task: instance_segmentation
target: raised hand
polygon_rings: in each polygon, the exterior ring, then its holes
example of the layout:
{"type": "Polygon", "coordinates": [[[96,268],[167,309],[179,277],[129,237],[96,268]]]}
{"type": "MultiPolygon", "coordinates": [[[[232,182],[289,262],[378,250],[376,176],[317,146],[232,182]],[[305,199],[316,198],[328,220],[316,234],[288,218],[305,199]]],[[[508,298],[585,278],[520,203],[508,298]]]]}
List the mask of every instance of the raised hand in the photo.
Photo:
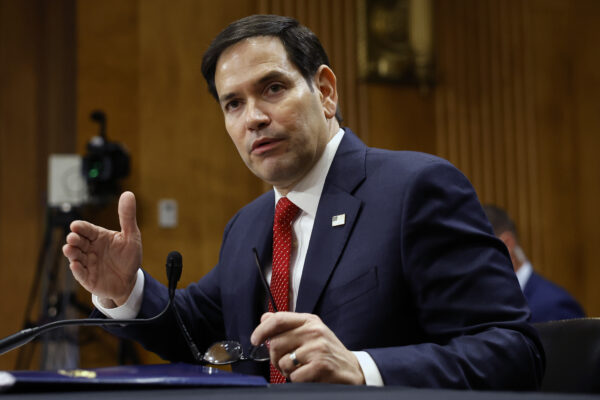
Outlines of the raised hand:
{"type": "Polygon", "coordinates": [[[347,349],[329,328],[315,315],[290,312],[264,313],[260,323],[251,336],[251,341],[254,346],[269,339],[270,361],[288,378],[293,382],[320,382],[354,384],[360,385],[365,383],[365,379],[359,363],[355,355],[347,349]]]}
{"type": "Polygon", "coordinates": [[[63,252],[70,262],[69,266],[76,280],[87,290],[97,296],[105,307],[112,307],[122,305],[127,299],[135,284],[137,271],[142,261],[142,247],[141,234],[136,221],[136,205],[135,196],[130,192],[124,192],[119,199],[118,210],[121,231],[117,232],[100,227],[85,221],[75,221],[70,224],[71,232],[67,235],[66,243],[63,247],[63,252]]]}

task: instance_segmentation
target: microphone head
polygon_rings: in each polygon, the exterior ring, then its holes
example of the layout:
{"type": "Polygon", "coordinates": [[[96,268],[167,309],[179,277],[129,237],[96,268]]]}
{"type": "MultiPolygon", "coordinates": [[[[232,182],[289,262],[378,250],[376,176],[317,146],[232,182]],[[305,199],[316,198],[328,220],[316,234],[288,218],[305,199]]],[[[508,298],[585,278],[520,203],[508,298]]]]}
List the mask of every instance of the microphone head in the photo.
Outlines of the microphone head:
{"type": "Polygon", "coordinates": [[[169,287],[174,289],[181,276],[182,272],[182,258],[181,254],[177,251],[172,251],[167,255],[166,267],[166,271],[169,284],[169,287]]]}

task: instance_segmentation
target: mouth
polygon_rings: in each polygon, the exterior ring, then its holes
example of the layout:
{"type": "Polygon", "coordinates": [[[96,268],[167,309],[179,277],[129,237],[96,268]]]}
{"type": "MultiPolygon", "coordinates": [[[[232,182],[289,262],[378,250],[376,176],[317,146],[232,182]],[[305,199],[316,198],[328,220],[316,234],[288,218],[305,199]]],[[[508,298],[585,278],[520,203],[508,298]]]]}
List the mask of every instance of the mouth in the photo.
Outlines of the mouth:
{"type": "Polygon", "coordinates": [[[256,140],[252,144],[251,153],[253,154],[260,155],[271,150],[276,147],[280,143],[284,140],[283,139],[275,138],[261,138],[256,140]]]}

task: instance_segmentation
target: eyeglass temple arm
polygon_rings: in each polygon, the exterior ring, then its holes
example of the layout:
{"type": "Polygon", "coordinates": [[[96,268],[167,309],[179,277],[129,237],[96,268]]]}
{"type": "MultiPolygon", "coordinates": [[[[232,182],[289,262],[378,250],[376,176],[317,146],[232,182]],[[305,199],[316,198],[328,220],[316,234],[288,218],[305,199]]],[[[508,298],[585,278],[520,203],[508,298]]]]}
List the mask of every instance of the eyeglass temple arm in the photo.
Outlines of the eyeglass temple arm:
{"type": "Polygon", "coordinates": [[[269,286],[267,282],[262,268],[259,259],[258,253],[255,247],[251,250],[253,250],[256,265],[258,269],[259,274],[262,283],[268,296],[274,311],[276,312],[278,311],[276,305],[275,301],[271,292],[269,286]]]}

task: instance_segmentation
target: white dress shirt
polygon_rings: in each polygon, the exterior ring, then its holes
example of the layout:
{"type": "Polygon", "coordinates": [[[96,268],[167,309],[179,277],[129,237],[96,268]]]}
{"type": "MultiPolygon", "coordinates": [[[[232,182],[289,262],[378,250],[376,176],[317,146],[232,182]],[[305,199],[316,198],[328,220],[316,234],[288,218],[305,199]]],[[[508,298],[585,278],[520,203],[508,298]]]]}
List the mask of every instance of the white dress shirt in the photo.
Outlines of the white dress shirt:
{"type": "Polygon", "coordinates": [[[516,275],[520,286],[523,291],[533,271],[532,264],[531,266],[530,262],[526,261],[521,266],[516,272],[516,275]]]}
{"type": "MultiPolygon", "coordinates": [[[[315,165],[308,173],[287,195],[288,199],[301,209],[300,213],[293,223],[293,243],[290,261],[290,311],[294,311],[297,299],[300,282],[310,239],[319,202],[328,172],[344,133],[341,128],[328,143],[322,155],[315,165]]],[[[110,318],[135,318],[140,309],[143,295],[144,279],[143,272],[139,269],[137,275],[137,279],[134,289],[126,302],[121,306],[109,309],[102,307],[96,296],[92,294],[92,300],[97,309],[110,318]]],[[[376,386],[383,386],[383,381],[380,373],[373,359],[367,352],[361,351],[352,352],[356,357],[362,369],[367,385],[376,386]]],[[[269,283],[272,271],[272,265],[267,265],[265,274],[269,283]]],[[[275,187],[275,205],[282,196],[275,187]]]]}

